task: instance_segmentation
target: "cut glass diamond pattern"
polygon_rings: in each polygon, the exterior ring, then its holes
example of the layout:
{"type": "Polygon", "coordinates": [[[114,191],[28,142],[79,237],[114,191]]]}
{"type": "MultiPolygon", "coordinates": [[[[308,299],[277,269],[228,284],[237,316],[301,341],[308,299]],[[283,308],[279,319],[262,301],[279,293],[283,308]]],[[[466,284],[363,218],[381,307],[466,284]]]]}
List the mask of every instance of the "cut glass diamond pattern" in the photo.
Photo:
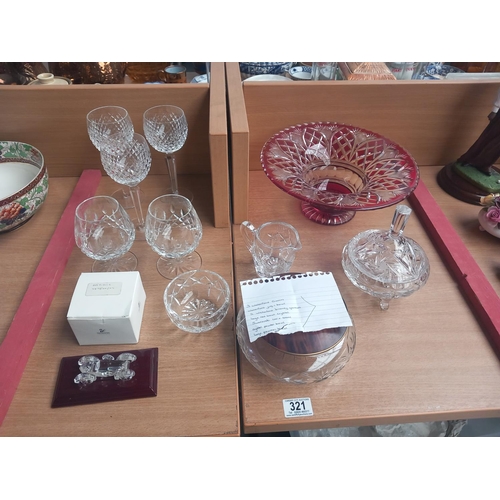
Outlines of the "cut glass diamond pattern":
{"type": "Polygon", "coordinates": [[[417,186],[419,179],[418,166],[408,152],[395,143],[373,132],[349,125],[329,122],[317,122],[289,127],[270,138],[263,147],[261,154],[261,161],[263,169],[272,182],[289,194],[313,206],[306,209],[316,213],[333,209],[338,211],[367,210],[385,207],[398,203],[408,196],[417,186]]]}

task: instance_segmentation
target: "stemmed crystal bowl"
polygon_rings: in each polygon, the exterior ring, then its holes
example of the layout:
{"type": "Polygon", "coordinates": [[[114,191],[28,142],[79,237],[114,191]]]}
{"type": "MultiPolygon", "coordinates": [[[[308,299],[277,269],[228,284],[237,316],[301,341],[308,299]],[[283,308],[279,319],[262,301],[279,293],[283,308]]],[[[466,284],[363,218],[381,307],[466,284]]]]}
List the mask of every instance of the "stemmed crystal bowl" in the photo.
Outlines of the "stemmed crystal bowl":
{"type": "MultiPolygon", "coordinates": [[[[165,154],[165,159],[167,166],[171,184],[171,193],[176,194],[179,192],[178,188],[177,171],[175,153],[183,147],[187,139],[188,131],[188,123],[184,112],[181,108],[171,105],[160,105],[147,109],[143,115],[143,125],[145,137],[151,146],[157,151],[165,154]]],[[[189,193],[188,198],[192,197],[189,193]]]]}
{"type": "Polygon", "coordinates": [[[151,156],[148,143],[142,135],[134,133],[131,139],[125,138],[120,134],[114,134],[110,136],[102,142],[100,152],[101,158],[101,162],[106,173],[116,182],[129,188],[136,214],[136,239],[144,239],[145,223],[141,203],[139,183],[143,181],[149,173],[151,165],[151,156]]]}
{"type": "Polygon", "coordinates": [[[146,241],[160,257],[157,262],[157,271],[167,279],[173,279],[178,275],[185,272],[199,269],[201,265],[201,256],[195,251],[202,237],[202,224],[196,211],[188,199],[178,194],[167,194],[157,198],[150,203],[146,217],[146,241]]]}
{"type": "MultiPolygon", "coordinates": [[[[130,116],[128,112],[125,108],[118,106],[103,106],[93,109],[88,113],[86,118],[88,135],[92,143],[99,152],[102,145],[110,136],[118,137],[119,136],[126,140],[132,140],[134,133],[134,127],[130,116]]],[[[126,209],[133,208],[134,204],[130,194],[125,189],[120,189],[111,195],[126,209]]]]}
{"type": "Polygon", "coordinates": [[[356,211],[379,209],[393,205],[405,199],[417,186],[419,179],[419,169],[411,155],[399,145],[374,132],[350,125],[332,122],[317,122],[297,125],[285,129],[271,137],[265,144],[261,152],[261,164],[266,174],[273,183],[286,192],[302,201],[302,213],[309,219],[320,224],[335,225],[346,223],[354,217],[356,211]]]}
{"type": "Polygon", "coordinates": [[[114,198],[107,196],[96,196],[83,201],[77,207],[75,213],[74,235],[76,244],[84,254],[94,260],[92,272],[111,272],[118,271],[122,272],[135,270],[137,266],[137,257],[129,251],[135,239],[135,230],[133,224],[124,208],[114,198]]]}

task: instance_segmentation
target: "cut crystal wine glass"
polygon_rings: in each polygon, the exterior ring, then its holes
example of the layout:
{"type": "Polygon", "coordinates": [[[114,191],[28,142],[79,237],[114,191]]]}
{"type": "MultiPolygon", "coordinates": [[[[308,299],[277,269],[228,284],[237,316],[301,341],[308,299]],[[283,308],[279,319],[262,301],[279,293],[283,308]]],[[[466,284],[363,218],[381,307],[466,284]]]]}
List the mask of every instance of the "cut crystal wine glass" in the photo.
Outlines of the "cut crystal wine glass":
{"type": "MultiPolygon", "coordinates": [[[[151,146],[158,152],[164,153],[170,179],[172,195],[179,193],[178,186],[175,153],[183,147],[186,141],[188,133],[188,124],[183,110],[177,106],[169,105],[160,105],[148,109],[144,112],[143,119],[143,124],[145,136],[151,146]]],[[[185,196],[192,199],[192,194],[182,191],[185,196]]]]}
{"type": "Polygon", "coordinates": [[[120,184],[128,186],[133,202],[137,218],[135,226],[136,230],[136,239],[144,239],[144,229],[145,223],[142,210],[139,183],[143,181],[149,172],[151,164],[151,156],[148,143],[142,135],[134,133],[131,139],[125,138],[119,134],[114,134],[110,136],[102,142],[100,151],[102,164],[105,171],[111,179],[120,184]]]}
{"type": "MultiPolygon", "coordinates": [[[[101,145],[110,135],[120,135],[126,139],[132,139],[134,133],[134,129],[132,121],[126,109],[118,106],[103,106],[94,109],[87,114],[87,129],[90,140],[97,150],[101,151],[101,145]]],[[[133,201],[128,191],[121,189],[111,195],[126,209],[134,208],[133,201]]]]}
{"type": "Polygon", "coordinates": [[[169,194],[158,197],[150,203],[146,217],[146,241],[160,257],[157,262],[157,268],[160,274],[169,280],[184,272],[200,269],[201,263],[201,257],[195,250],[198,246],[202,236],[202,224],[191,202],[183,196],[178,194],[169,194]]]}
{"type": "Polygon", "coordinates": [[[75,224],[74,228],[75,242],[84,254],[94,260],[92,272],[134,271],[137,266],[137,258],[130,250],[135,238],[135,228],[126,211],[114,198],[107,196],[96,196],[88,199],[79,204],[75,212],[75,224]]]}

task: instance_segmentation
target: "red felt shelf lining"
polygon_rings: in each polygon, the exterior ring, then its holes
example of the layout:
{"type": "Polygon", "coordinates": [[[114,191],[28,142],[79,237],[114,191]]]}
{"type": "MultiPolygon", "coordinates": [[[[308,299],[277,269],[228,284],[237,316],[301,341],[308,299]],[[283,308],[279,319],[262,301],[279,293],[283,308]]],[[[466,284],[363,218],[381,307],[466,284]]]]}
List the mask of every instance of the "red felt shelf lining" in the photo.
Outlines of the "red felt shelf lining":
{"type": "MultiPolygon", "coordinates": [[[[97,170],[84,170],[67,204],[59,222],[30,282],[27,290],[4,339],[0,346],[0,426],[3,421],[11,403],[30,355],[42,326],[75,243],[74,238],[74,216],[75,210],[79,203],[95,194],[101,178],[101,172],[97,170]]],[[[23,228],[29,227],[29,223],[23,228]]]]}
{"type": "Polygon", "coordinates": [[[468,300],[480,323],[500,358],[500,298],[467,248],[425,185],[421,180],[416,189],[410,196],[409,201],[417,214],[421,223],[427,231],[434,245],[447,265],[462,291],[468,300]]]}

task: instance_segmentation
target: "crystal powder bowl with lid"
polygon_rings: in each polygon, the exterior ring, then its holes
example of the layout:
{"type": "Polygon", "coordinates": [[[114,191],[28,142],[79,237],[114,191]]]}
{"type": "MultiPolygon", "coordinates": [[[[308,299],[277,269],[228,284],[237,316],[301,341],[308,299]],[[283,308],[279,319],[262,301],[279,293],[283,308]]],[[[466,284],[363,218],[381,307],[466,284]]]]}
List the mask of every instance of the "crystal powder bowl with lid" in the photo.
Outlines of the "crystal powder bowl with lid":
{"type": "Polygon", "coordinates": [[[398,205],[395,211],[390,230],[368,230],[360,233],[350,240],[345,246],[342,253],[342,264],[345,274],[352,283],[365,292],[379,299],[381,310],[388,310],[390,300],[409,296],[426,284],[430,271],[429,261],[424,251],[413,239],[403,236],[403,232],[412,209],[405,205],[398,205]]]}

